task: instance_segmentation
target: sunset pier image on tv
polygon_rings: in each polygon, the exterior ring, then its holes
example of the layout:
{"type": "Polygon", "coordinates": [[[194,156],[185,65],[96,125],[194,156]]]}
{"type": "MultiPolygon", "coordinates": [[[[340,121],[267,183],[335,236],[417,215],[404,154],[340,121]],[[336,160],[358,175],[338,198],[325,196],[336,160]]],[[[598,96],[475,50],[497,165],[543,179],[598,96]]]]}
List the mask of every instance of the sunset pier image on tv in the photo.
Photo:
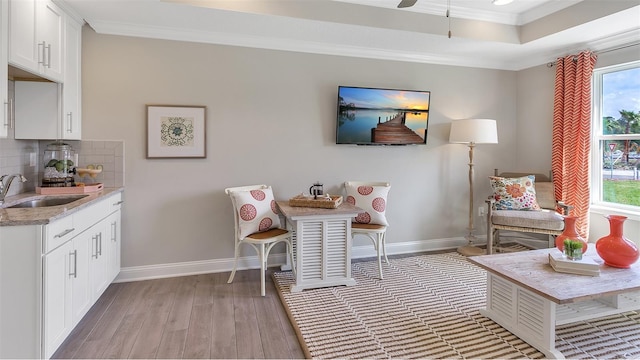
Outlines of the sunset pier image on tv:
{"type": "Polygon", "coordinates": [[[377,145],[395,145],[426,144],[430,101],[430,91],[423,91],[384,89],[339,86],[338,91],[338,108],[336,132],[336,144],[377,145]]]}

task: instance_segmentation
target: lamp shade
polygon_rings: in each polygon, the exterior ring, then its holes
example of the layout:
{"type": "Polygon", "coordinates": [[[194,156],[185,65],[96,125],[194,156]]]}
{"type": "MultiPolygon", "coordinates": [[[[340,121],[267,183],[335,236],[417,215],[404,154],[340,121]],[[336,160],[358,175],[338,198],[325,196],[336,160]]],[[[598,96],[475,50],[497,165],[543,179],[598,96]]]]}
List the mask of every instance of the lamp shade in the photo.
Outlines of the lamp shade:
{"type": "Polygon", "coordinates": [[[491,119],[465,119],[463,120],[453,120],[451,124],[450,135],[449,141],[452,143],[462,143],[485,144],[498,144],[497,129],[496,121],[491,119]]]}

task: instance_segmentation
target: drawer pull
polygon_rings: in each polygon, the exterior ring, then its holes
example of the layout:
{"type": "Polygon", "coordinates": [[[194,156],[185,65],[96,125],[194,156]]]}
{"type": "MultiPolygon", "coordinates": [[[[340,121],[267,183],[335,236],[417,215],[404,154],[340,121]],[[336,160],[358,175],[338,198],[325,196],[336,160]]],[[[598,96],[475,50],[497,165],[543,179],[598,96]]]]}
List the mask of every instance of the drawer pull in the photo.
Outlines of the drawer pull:
{"type": "Polygon", "coordinates": [[[111,235],[111,241],[115,242],[117,239],[116,233],[117,229],[117,222],[113,221],[115,222],[111,222],[111,228],[112,226],[111,235]]]}
{"type": "Polygon", "coordinates": [[[43,64],[41,65],[46,66],[45,63],[45,51],[46,43],[43,41],[44,42],[40,43],[37,44],[38,48],[38,64],[43,64]],[[42,51],[40,51],[40,47],[42,47],[42,51]]]}
{"type": "Polygon", "coordinates": [[[98,236],[97,234],[94,236],[92,236],[93,248],[92,254],[92,258],[93,258],[97,259],[99,255],[98,246],[98,236]]]}
{"type": "Polygon", "coordinates": [[[54,236],[54,238],[64,237],[66,235],[75,230],[75,228],[70,228],[72,229],[67,229],[64,231],[54,236]]]}
{"type": "Polygon", "coordinates": [[[70,255],[73,255],[74,259],[73,264],[73,273],[70,273],[69,276],[74,276],[72,277],[77,278],[77,250],[72,251],[74,252],[70,252],[70,255]]]}
{"type": "Polygon", "coordinates": [[[121,200],[113,204],[115,206],[120,205],[125,201],[121,200]]]}
{"type": "MultiPolygon", "coordinates": [[[[42,63],[48,68],[51,68],[51,44],[49,44],[46,46],[47,52],[47,60],[46,64],[42,63]]],[[[44,53],[43,51],[43,55],[44,57],[44,53]]]]}

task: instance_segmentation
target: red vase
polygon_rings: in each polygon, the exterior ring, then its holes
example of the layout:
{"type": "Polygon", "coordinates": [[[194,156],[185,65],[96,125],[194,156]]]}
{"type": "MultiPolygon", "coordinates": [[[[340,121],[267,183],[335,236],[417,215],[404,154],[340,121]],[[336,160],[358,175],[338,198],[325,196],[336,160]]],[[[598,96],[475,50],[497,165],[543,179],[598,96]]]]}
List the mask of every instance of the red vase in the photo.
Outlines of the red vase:
{"type": "Polygon", "coordinates": [[[570,239],[571,240],[577,240],[583,243],[582,251],[583,255],[587,251],[588,245],[587,241],[577,233],[575,225],[577,218],[576,216],[564,216],[564,224],[565,222],[563,233],[557,236],[555,242],[557,248],[562,252],[564,252],[564,240],[570,239]]]}
{"type": "Polygon", "coordinates": [[[610,225],[610,234],[599,239],[596,243],[596,250],[598,254],[604,261],[606,265],[619,268],[628,268],[639,259],[640,253],[637,246],[631,241],[625,238],[623,234],[623,226],[624,222],[627,218],[626,216],[610,215],[606,217],[608,218],[610,225]]]}

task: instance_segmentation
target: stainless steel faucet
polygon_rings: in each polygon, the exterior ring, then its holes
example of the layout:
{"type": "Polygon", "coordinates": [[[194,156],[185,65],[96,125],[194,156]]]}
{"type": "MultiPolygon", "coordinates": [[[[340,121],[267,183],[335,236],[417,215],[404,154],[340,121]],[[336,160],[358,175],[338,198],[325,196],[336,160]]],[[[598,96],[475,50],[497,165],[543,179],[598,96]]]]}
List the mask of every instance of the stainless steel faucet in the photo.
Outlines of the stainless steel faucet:
{"type": "Polygon", "coordinates": [[[0,204],[1,206],[4,202],[5,197],[8,192],[13,179],[18,178],[19,178],[21,182],[25,182],[28,180],[21,174],[14,174],[12,175],[4,175],[0,177],[0,204]]]}

